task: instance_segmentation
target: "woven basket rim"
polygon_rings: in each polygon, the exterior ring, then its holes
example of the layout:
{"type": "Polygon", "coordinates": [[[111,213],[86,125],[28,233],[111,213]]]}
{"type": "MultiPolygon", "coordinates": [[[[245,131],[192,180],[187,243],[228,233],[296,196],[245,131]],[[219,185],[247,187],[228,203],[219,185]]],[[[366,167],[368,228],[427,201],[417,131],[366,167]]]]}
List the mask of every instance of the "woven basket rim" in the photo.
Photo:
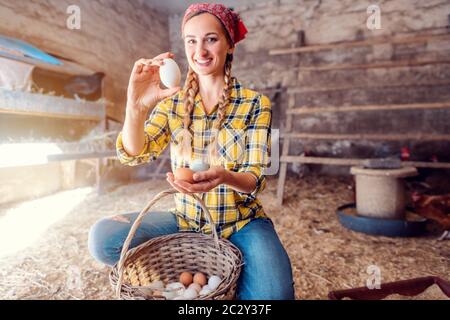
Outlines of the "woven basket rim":
{"type": "MultiPolygon", "coordinates": [[[[207,295],[201,297],[203,298],[210,299],[225,293],[235,284],[233,278],[238,278],[242,265],[242,256],[240,250],[232,243],[228,239],[221,238],[219,240],[222,247],[226,247],[228,251],[236,256],[236,260],[240,262],[230,266],[233,272],[238,274],[233,277],[227,277],[223,279],[221,285],[210,293],[207,295]]],[[[199,237],[203,238],[208,237],[208,235],[194,232],[189,232],[185,233],[176,233],[153,238],[128,251],[125,258],[127,262],[135,256],[139,256],[140,251],[142,251],[146,249],[154,243],[157,243],[162,237],[167,242],[188,236],[193,237],[199,237]]],[[[115,287],[118,280],[118,261],[111,270],[109,276],[111,285],[115,287]]],[[[123,283],[124,286],[129,286],[131,285],[123,283]]],[[[161,297],[162,301],[167,299],[161,297]]],[[[203,300],[197,298],[193,300],[203,300]]],[[[135,261],[131,261],[132,264],[135,261]]]]}

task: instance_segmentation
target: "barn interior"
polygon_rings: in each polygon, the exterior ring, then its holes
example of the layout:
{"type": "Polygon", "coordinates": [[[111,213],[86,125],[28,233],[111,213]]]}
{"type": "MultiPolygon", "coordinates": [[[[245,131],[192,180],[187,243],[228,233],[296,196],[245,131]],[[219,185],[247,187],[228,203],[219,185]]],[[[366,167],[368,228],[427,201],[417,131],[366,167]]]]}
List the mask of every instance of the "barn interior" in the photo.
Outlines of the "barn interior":
{"type": "MultiPolygon", "coordinates": [[[[429,277],[450,282],[450,130],[450,2],[446,0],[419,1],[381,0],[374,6],[372,1],[272,0],[225,1],[245,22],[249,34],[235,49],[232,73],[244,86],[268,96],[272,104],[271,168],[267,173],[267,187],[258,195],[292,262],[296,299],[330,299],[330,293],[368,286],[375,280],[385,283],[429,277]]],[[[135,61],[171,51],[180,67],[183,84],[188,68],[181,32],[182,13],[195,1],[119,0],[0,0],[0,299],[103,300],[116,298],[108,277],[111,268],[94,260],[87,249],[89,228],[99,219],[123,213],[140,212],[153,197],[170,186],[166,180],[166,172],[171,171],[169,149],[151,163],[129,167],[120,163],[116,154],[116,139],[124,124],[128,82],[135,61]]],[[[421,299],[449,299],[450,293],[429,290],[421,299]]],[[[174,206],[173,199],[157,203],[152,209],[166,210],[174,206]]]]}

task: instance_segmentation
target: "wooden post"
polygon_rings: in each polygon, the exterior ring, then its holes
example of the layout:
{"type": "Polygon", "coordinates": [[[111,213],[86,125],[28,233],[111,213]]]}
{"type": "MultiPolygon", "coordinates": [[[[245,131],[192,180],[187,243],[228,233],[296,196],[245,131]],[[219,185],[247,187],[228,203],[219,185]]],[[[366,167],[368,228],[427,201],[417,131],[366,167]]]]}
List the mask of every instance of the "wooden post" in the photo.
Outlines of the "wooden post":
{"type": "Polygon", "coordinates": [[[71,160],[69,161],[64,161],[60,163],[62,174],[62,180],[61,182],[63,191],[64,190],[69,190],[74,188],[76,184],[76,176],[77,160],[71,160]]]}
{"type": "MultiPolygon", "coordinates": [[[[98,195],[103,193],[102,178],[102,168],[106,168],[107,160],[106,158],[98,158],[96,162],[96,187],[98,195]]],[[[108,123],[107,125],[108,118],[107,120],[106,112],[104,118],[100,121],[99,126],[101,134],[105,134],[107,131],[108,123]]],[[[102,147],[106,147],[106,144],[103,139],[102,147]]],[[[106,110],[106,105],[105,108],[106,110]]]]}
{"type": "MultiPolygon", "coordinates": [[[[284,192],[284,188],[286,176],[287,168],[287,163],[283,162],[280,166],[280,171],[278,180],[277,191],[277,205],[282,205],[284,192]]],[[[286,113],[286,133],[290,133],[292,129],[293,114],[289,113],[286,113]]],[[[284,139],[282,152],[282,156],[288,156],[289,150],[290,141],[289,137],[284,139]]],[[[295,106],[295,95],[290,93],[288,103],[288,111],[295,106]]]]}

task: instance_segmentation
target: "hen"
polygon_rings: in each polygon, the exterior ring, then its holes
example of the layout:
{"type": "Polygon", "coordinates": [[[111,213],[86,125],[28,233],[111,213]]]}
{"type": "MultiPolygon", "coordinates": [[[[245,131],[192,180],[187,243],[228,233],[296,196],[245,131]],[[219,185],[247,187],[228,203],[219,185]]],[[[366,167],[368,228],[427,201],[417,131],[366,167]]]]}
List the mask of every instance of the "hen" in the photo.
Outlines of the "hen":
{"type": "Polygon", "coordinates": [[[75,76],[68,80],[68,83],[64,87],[65,91],[70,95],[76,98],[80,98],[96,100],[95,98],[100,98],[99,94],[101,94],[102,81],[105,75],[103,72],[97,72],[92,75],[82,76],[75,76]],[[94,97],[92,96],[97,95],[94,97]]]}
{"type": "Polygon", "coordinates": [[[437,222],[445,230],[443,234],[439,239],[440,240],[450,238],[450,194],[440,195],[426,195],[415,192],[411,193],[412,203],[416,213],[422,216],[437,222]]]}

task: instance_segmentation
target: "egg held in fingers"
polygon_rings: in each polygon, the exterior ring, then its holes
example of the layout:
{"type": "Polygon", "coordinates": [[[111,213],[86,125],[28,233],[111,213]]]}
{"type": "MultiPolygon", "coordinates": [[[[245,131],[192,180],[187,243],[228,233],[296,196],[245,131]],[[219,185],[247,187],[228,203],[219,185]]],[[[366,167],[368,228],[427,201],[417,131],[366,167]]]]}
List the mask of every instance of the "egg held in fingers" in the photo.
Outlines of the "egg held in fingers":
{"type": "Polygon", "coordinates": [[[210,167],[208,163],[205,162],[200,159],[194,159],[190,165],[190,169],[195,172],[203,171],[207,171],[210,167]]]}
{"type": "Polygon", "coordinates": [[[181,74],[180,69],[177,64],[173,59],[167,58],[163,60],[164,64],[160,66],[159,71],[160,79],[164,86],[168,88],[173,88],[179,86],[181,78],[181,74]]]}

